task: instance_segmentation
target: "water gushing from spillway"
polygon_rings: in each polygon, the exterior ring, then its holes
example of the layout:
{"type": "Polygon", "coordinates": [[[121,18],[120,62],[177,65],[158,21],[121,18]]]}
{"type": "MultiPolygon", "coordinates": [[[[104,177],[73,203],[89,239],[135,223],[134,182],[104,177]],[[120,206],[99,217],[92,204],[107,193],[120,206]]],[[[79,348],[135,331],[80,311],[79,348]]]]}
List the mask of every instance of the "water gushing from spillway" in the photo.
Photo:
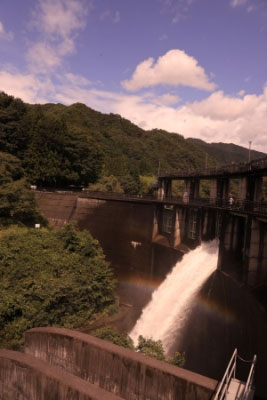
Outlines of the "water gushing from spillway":
{"type": "Polygon", "coordinates": [[[210,275],[216,270],[218,255],[218,242],[215,240],[211,242],[204,243],[184,256],[182,260],[176,264],[163,282],[153,294],[151,301],[144,309],[138,321],[130,333],[132,339],[137,344],[139,335],[156,340],[161,340],[164,348],[167,353],[170,349],[174,340],[179,344],[179,338],[182,334],[183,327],[185,323],[193,301],[202,286],[210,275]]]}

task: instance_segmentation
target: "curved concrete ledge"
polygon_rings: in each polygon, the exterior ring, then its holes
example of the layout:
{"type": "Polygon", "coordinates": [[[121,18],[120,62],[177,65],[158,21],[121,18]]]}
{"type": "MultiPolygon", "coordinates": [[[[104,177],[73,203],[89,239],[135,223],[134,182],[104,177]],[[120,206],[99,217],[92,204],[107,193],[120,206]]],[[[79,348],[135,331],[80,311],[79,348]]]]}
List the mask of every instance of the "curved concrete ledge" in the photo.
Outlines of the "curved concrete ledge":
{"type": "Polygon", "coordinates": [[[21,400],[75,400],[120,400],[121,398],[105,391],[85,381],[80,378],[62,370],[54,367],[49,364],[28,355],[18,352],[6,350],[0,350],[0,400],[12,400],[16,399],[21,400]]]}
{"type": "Polygon", "coordinates": [[[181,368],[179,368],[99,339],[76,331],[58,328],[35,328],[25,332],[25,352],[35,357],[66,370],[108,391],[127,399],[153,399],[207,400],[211,398],[217,385],[217,381],[181,368]]]}

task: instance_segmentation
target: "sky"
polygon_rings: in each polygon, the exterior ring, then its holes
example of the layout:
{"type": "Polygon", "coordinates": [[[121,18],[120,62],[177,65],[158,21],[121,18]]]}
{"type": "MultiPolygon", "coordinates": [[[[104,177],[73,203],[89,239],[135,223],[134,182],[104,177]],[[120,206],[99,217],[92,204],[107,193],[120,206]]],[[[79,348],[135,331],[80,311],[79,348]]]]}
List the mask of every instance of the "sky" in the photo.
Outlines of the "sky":
{"type": "Polygon", "coordinates": [[[162,129],[211,142],[228,142],[248,147],[250,140],[252,149],[267,152],[267,0],[0,0],[0,90],[30,103],[62,103],[67,105],[77,102],[81,102],[98,111],[119,114],[145,129],[162,129]]]}

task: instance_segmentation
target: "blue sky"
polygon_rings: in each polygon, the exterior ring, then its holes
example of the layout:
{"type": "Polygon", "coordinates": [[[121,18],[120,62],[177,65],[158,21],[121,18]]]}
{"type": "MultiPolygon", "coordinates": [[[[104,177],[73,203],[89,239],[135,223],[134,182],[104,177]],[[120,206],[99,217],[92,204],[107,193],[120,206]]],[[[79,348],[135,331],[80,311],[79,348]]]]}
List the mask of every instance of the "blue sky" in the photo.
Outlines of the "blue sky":
{"type": "Polygon", "coordinates": [[[236,143],[247,147],[250,140],[254,149],[267,151],[267,0],[23,0],[0,0],[0,89],[29,103],[43,103],[48,102],[69,104],[82,102],[99,111],[119,114],[145,129],[160,128],[179,133],[186,137],[197,137],[209,142],[219,141],[236,143]]]}

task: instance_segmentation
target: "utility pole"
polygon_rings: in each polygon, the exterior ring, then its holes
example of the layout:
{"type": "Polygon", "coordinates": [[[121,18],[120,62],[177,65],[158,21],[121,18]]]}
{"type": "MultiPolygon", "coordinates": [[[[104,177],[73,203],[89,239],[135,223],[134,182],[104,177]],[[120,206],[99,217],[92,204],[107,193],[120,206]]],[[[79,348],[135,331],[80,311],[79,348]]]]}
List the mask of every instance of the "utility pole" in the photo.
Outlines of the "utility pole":
{"type": "Polygon", "coordinates": [[[252,161],[251,160],[251,145],[252,141],[249,141],[249,149],[248,158],[248,162],[252,161]]]}

